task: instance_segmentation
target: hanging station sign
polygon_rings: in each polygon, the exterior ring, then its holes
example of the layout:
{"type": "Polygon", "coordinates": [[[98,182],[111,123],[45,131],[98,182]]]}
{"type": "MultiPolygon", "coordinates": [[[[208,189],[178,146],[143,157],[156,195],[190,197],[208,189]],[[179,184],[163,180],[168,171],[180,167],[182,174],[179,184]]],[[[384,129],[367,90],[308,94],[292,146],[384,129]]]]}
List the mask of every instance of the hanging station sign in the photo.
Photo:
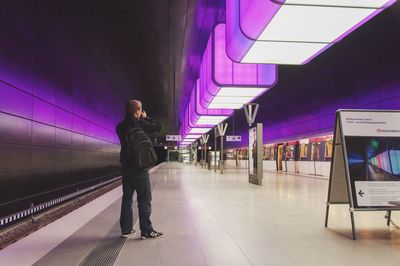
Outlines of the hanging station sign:
{"type": "Polygon", "coordinates": [[[166,141],[181,141],[182,139],[181,135],[166,135],[166,141]]]}
{"type": "Polygon", "coordinates": [[[241,142],[242,140],[240,135],[229,135],[227,136],[226,137],[226,141],[229,142],[241,142]]]}

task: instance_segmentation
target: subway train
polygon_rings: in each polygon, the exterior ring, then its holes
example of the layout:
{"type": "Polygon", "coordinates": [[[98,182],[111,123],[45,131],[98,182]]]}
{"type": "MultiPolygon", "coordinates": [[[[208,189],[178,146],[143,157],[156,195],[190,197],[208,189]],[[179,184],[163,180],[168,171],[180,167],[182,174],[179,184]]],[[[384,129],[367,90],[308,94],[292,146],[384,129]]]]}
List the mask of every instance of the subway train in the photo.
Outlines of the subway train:
{"type": "MultiPolygon", "coordinates": [[[[275,143],[263,144],[263,166],[265,171],[281,171],[291,173],[312,175],[329,178],[330,162],[332,157],[333,141],[333,134],[328,133],[320,136],[315,136],[298,140],[294,140],[275,143]]],[[[248,147],[241,147],[243,148],[231,149],[226,149],[227,155],[228,165],[233,165],[235,164],[240,167],[247,167],[246,165],[248,157],[248,147]],[[237,163],[233,163],[236,159],[237,163]]]]}

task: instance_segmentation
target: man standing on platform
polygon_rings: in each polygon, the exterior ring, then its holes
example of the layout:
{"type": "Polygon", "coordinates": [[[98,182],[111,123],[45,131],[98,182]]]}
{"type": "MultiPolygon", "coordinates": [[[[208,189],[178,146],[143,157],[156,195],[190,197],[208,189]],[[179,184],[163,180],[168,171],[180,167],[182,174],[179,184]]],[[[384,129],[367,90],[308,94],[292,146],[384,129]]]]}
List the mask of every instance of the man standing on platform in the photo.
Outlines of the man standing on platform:
{"type": "Polygon", "coordinates": [[[121,209],[120,224],[122,233],[122,237],[126,238],[134,235],[135,231],[133,227],[132,197],[136,190],[137,198],[139,214],[139,220],[142,239],[155,238],[163,237],[163,233],[154,230],[150,219],[151,211],[151,190],[148,169],[135,169],[128,159],[126,136],[129,128],[142,128],[145,133],[159,132],[161,129],[161,125],[156,121],[147,116],[146,112],[142,110],[142,103],[137,100],[129,100],[125,106],[125,111],[126,115],[124,120],[118,124],[116,130],[121,144],[120,161],[122,165],[121,170],[122,175],[123,193],[121,209]]]}

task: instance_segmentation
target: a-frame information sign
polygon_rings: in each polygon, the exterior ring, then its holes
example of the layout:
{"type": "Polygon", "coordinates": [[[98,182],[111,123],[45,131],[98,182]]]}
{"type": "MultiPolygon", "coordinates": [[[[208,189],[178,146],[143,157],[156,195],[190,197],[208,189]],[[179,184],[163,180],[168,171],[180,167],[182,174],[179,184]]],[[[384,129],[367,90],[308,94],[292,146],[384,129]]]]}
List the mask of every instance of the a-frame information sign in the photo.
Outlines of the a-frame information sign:
{"type": "Polygon", "coordinates": [[[329,208],[330,204],[349,204],[353,238],[356,239],[354,211],[388,211],[388,226],[390,219],[391,210],[400,210],[400,111],[378,110],[337,110],[336,115],[333,154],[331,165],[326,211],[325,227],[328,227],[329,208]]]}

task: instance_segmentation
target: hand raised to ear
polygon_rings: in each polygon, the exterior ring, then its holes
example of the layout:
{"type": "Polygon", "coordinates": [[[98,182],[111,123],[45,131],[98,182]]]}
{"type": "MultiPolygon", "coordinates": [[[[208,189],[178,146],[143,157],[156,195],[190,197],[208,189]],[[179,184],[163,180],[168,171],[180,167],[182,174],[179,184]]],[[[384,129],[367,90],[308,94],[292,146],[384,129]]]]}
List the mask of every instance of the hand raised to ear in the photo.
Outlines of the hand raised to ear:
{"type": "Polygon", "coordinates": [[[144,118],[148,117],[147,116],[146,112],[144,111],[142,111],[141,117],[144,118]]]}

